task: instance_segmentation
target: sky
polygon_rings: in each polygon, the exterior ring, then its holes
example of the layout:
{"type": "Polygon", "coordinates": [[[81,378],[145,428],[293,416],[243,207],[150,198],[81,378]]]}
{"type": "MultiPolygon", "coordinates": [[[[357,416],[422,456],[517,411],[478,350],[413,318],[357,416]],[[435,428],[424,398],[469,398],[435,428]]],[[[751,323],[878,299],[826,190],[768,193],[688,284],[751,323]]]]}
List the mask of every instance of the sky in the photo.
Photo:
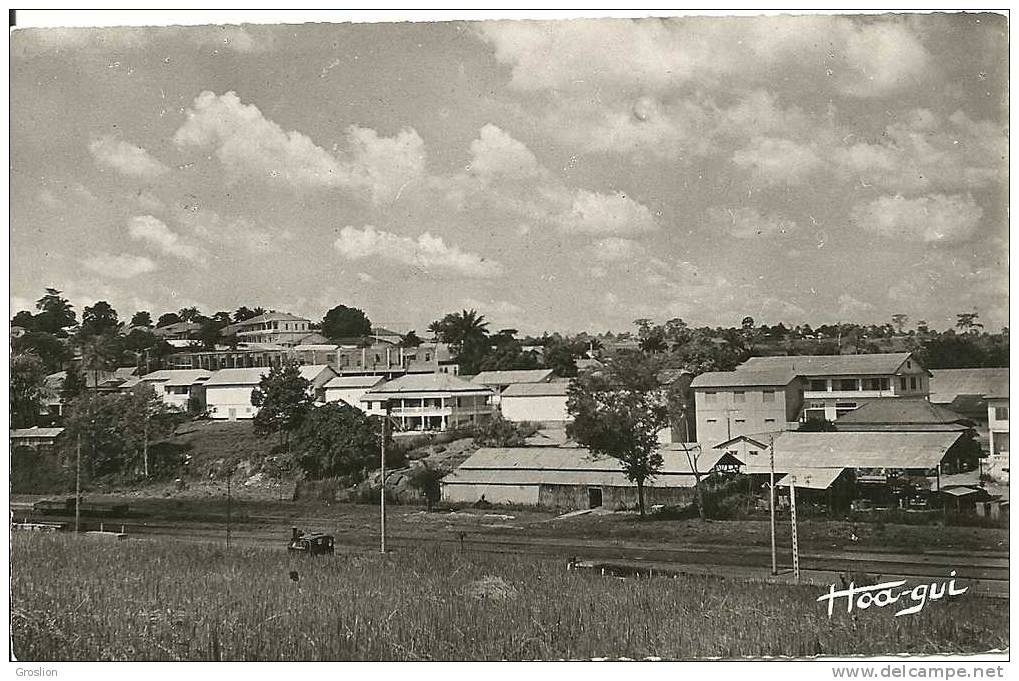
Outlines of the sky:
{"type": "Polygon", "coordinates": [[[1004,17],[986,14],[891,14],[876,16],[697,17],[369,24],[365,23],[15,30],[11,38],[11,312],[31,308],[46,287],[60,288],[77,308],[107,299],[126,319],[136,310],[167,311],[195,305],[206,313],[255,305],[319,319],[334,305],[360,306],[376,324],[419,331],[448,311],[476,307],[496,328],[515,328],[525,333],[629,330],[636,318],[734,327],[748,314],[760,323],[885,323],[896,312],[946,329],[960,312],[976,310],[989,331],[1008,324],[1007,129],[1007,25],[1004,17]]]}

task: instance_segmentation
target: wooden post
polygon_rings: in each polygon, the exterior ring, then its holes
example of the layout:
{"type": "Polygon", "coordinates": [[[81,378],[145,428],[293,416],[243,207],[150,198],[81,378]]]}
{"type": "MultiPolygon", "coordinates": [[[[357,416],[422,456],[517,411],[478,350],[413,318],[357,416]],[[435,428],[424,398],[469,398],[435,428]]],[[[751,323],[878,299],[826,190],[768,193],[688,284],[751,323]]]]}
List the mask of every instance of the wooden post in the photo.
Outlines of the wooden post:
{"type": "Polygon", "coordinates": [[[770,479],[769,496],[770,518],[771,542],[772,575],[778,575],[777,564],[776,529],[775,516],[775,480],[774,457],[774,436],[771,436],[769,449],[770,467],[770,479]]]}
{"type": "Polygon", "coordinates": [[[380,552],[386,554],[386,517],[385,480],[386,469],[385,464],[386,442],[386,424],[390,413],[389,400],[384,400],[384,413],[381,428],[381,457],[380,498],[380,519],[381,541],[380,552]]]}
{"type": "Polygon", "coordinates": [[[795,487],[796,479],[790,475],[790,493],[791,515],[792,540],[793,569],[795,582],[799,584],[800,570],[799,572],[798,549],[797,522],[796,515],[795,487]]]}
{"type": "Polygon", "coordinates": [[[76,470],[75,493],[75,533],[79,533],[80,521],[80,498],[81,494],[80,483],[81,453],[80,431],[77,436],[76,447],[76,470]]]}
{"type": "Polygon", "coordinates": [[[226,543],[228,549],[231,544],[231,538],[232,504],[231,475],[232,471],[229,471],[227,479],[227,512],[226,535],[226,543]]]}

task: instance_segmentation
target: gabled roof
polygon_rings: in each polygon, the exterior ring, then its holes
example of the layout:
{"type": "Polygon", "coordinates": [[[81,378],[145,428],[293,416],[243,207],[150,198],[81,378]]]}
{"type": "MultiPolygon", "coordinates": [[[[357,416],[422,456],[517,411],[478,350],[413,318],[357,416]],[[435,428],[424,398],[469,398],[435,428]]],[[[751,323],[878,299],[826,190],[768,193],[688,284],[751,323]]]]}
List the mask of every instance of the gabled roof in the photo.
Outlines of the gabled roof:
{"type": "MultiPolygon", "coordinates": [[[[775,438],[775,470],[782,472],[806,468],[881,468],[934,469],[963,434],[956,432],[785,432],[775,438]]],[[[747,467],[750,473],[767,473],[767,467],[747,467]]]]}
{"type": "Polygon", "coordinates": [[[200,323],[182,321],[155,328],[151,330],[154,335],[159,336],[188,332],[197,332],[202,328],[200,323]]]}
{"type": "Polygon", "coordinates": [[[958,396],[999,397],[1009,397],[1009,368],[972,368],[970,369],[941,369],[931,370],[930,391],[930,401],[942,404],[951,404],[958,396]]]}
{"type": "Polygon", "coordinates": [[[777,368],[772,370],[719,372],[708,372],[698,375],[691,383],[691,388],[734,387],[748,387],[753,386],[776,387],[784,387],[796,378],[797,374],[789,369],[777,368]]]}
{"type": "Polygon", "coordinates": [[[482,371],[471,379],[474,383],[491,386],[498,385],[507,385],[523,383],[536,383],[549,380],[553,373],[553,369],[537,369],[533,370],[482,371]]]}
{"type": "Polygon", "coordinates": [[[758,435],[739,435],[726,440],[713,446],[713,449],[723,449],[737,442],[742,441],[766,450],[770,445],[762,441],[774,436],[774,433],[758,435]]]}
{"type": "Polygon", "coordinates": [[[161,383],[165,385],[176,386],[183,386],[190,385],[207,380],[213,375],[212,371],[200,369],[183,369],[179,370],[159,370],[140,377],[141,381],[153,383],[161,383]]]}
{"type": "Polygon", "coordinates": [[[332,379],[324,385],[325,389],[342,389],[369,388],[377,385],[385,380],[383,376],[373,375],[359,375],[357,376],[340,376],[332,379]]]}
{"type": "Polygon", "coordinates": [[[407,374],[375,387],[362,397],[361,401],[376,400],[422,393],[427,393],[443,395],[458,394],[489,395],[493,393],[489,388],[466,381],[458,377],[443,373],[423,373],[419,374],[407,374]]]}
{"type": "Polygon", "coordinates": [[[911,359],[911,354],[907,352],[897,353],[859,354],[853,355],[813,355],[752,357],[738,367],[737,371],[753,371],[782,369],[793,371],[796,375],[807,377],[873,374],[878,375],[894,375],[906,361],[911,359]]]}
{"type": "Polygon", "coordinates": [[[525,397],[566,396],[569,382],[560,382],[556,381],[547,383],[525,383],[511,384],[502,394],[502,398],[525,397]]]}
{"type": "MultiPolygon", "coordinates": [[[[630,486],[634,484],[626,477],[618,460],[607,456],[596,456],[584,447],[522,447],[518,448],[482,448],[472,455],[451,474],[444,478],[443,484],[497,484],[530,485],[544,484],[630,486]]],[[[646,484],[651,487],[691,487],[696,483],[685,449],[668,447],[661,450],[663,465],[660,472],[646,484]]],[[[717,463],[740,462],[724,452],[696,451],[699,473],[707,474],[717,463]]]]}
{"type": "Polygon", "coordinates": [[[845,468],[806,468],[802,469],[792,469],[775,483],[776,487],[787,487],[794,486],[798,488],[815,489],[821,490],[829,488],[842,473],[845,468]]]}
{"type": "Polygon", "coordinates": [[[972,422],[955,412],[942,406],[934,404],[922,398],[881,399],[868,402],[837,419],[838,424],[850,423],[871,424],[957,424],[961,422],[972,425],[972,422]]]}
{"type": "MultiPolygon", "coordinates": [[[[262,377],[271,371],[271,367],[253,367],[249,368],[225,368],[213,372],[211,378],[205,382],[205,387],[211,387],[256,385],[260,382],[262,377]]],[[[308,381],[313,381],[324,371],[332,369],[327,365],[302,365],[298,367],[300,375],[308,381]]]]}

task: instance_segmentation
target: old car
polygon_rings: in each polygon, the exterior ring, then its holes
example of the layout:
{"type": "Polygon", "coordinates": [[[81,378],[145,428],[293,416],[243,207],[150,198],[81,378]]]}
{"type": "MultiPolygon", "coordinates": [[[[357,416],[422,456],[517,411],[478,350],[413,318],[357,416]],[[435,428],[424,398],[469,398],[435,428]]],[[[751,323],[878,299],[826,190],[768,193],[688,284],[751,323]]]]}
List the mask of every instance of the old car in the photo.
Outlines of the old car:
{"type": "Polygon", "coordinates": [[[287,547],[290,552],[312,555],[334,554],[334,539],[333,535],[317,532],[312,532],[308,533],[301,531],[294,527],[292,530],[292,535],[287,547]]]}

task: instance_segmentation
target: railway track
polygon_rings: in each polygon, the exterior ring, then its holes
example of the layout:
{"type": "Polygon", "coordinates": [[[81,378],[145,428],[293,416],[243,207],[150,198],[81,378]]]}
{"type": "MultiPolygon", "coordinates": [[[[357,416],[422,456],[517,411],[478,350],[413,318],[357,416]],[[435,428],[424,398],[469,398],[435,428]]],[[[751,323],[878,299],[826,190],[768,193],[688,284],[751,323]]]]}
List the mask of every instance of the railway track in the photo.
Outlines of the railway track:
{"type": "MultiPolygon", "coordinates": [[[[765,546],[656,544],[646,542],[523,535],[497,528],[461,527],[423,527],[416,533],[397,530],[387,535],[388,545],[397,551],[425,545],[439,546],[473,552],[603,561],[663,572],[773,581],[790,581],[792,566],[787,546],[779,555],[779,577],[771,577],[770,551],[765,546]]],[[[948,580],[954,570],[958,585],[971,586],[975,592],[998,597],[1009,597],[1008,553],[1000,552],[933,552],[917,554],[868,550],[814,550],[808,547],[800,553],[801,581],[823,585],[863,578],[878,581],[905,579],[912,583],[948,580]]],[[[225,523],[129,518],[109,518],[102,521],[110,527],[123,525],[130,538],[159,539],[207,543],[225,542],[225,523]]],[[[251,516],[232,527],[232,541],[239,545],[284,545],[290,526],[328,528],[337,526],[336,518],[297,518],[281,516],[251,516]]],[[[363,523],[356,523],[334,531],[339,552],[373,552],[380,542],[377,531],[363,523]]],[[[72,520],[63,517],[46,516],[53,520],[72,520]]]]}

